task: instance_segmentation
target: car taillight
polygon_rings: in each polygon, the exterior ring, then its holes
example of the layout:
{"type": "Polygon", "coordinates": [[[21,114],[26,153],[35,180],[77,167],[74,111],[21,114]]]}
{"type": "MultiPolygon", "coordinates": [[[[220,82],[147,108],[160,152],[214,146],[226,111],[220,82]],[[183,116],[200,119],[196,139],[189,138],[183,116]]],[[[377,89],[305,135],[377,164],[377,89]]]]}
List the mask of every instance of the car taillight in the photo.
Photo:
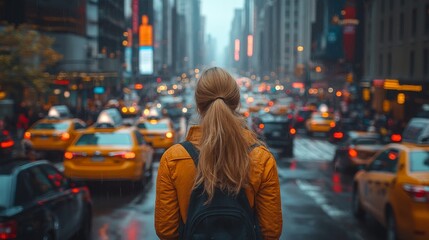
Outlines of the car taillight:
{"type": "Polygon", "coordinates": [[[356,150],[354,149],[349,149],[348,153],[350,157],[354,158],[357,157],[358,154],[356,150]]]}
{"type": "Polygon", "coordinates": [[[24,135],[24,139],[28,139],[27,140],[31,139],[31,133],[29,132],[25,132],[24,135]]]}
{"type": "Polygon", "coordinates": [[[2,131],[3,135],[9,135],[9,131],[5,130],[2,131]]]}
{"type": "Polygon", "coordinates": [[[258,127],[261,129],[264,129],[265,125],[261,123],[261,125],[260,123],[258,127]]]}
{"type": "Polygon", "coordinates": [[[70,134],[66,132],[65,132],[60,135],[60,139],[63,141],[66,141],[70,139],[70,134]]]}
{"type": "Polygon", "coordinates": [[[2,142],[1,143],[1,148],[8,148],[13,146],[14,145],[14,141],[10,139],[11,140],[9,140],[2,142]]]}
{"type": "Polygon", "coordinates": [[[344,135],[342,132],[334,132],[333,137],[336,139],[342,139],[344,135]]]}
{"type": "Polygon", "coordinates": [[[402,140],[402,136],[399,134],[392,134],[391,137],[391,141],[394,142],[400,142],[402,140]]]}
{"type": "Polygon", "coordinates": [[[64,158],[69,160],[74,158],[75,157],[86,157],[87,155],[87,153],[73,152],[65,152],[64,154],[64,158]]]}
{"type": "Polygon", "coordinates": [[[171,132],[167,132],[165,136],[168,138],[172,138],[173,137],[173,133],[171,132]]]}
{"type": "Polygon", "coordinates": [[[410,196],[414,201],[419,202],[429,202],[429,186],[423,186],[407,184],[405,184],[404,183],[403,188],[410,196]]]}
{"type": "Polygon", "coordinates": [[[113,152],[108,154],[110,155],[108,156],[116,157],[120,157],[124,159],[132,159],[136,157],[134,156],[136,156],[134,152],[113,152]]]}
{"type": "Polygon", "coordinates": [[[294,128],[290,128],[290,133],[291,135],[295,135],[296,133],[296,129],[294,128]]]}
{"type": "Polygon", "coordinates": [[[330,125],[331,128],[334,128],[336,126],[335,122],[331,122],[330,125]]]}
{"type": "Polygon", "coordinates": [[[0,239],[2,240],[11,239],[15,239],[17,236],[17,225],[16,221],[9,221],[7,222],[0,222],[0,239]]]}
{"type": "Polygon", "coordinates": [[[304,118],[300,116],[298,116],[297,119],[298,122],[303,122],[304,120],[304,118]]]}

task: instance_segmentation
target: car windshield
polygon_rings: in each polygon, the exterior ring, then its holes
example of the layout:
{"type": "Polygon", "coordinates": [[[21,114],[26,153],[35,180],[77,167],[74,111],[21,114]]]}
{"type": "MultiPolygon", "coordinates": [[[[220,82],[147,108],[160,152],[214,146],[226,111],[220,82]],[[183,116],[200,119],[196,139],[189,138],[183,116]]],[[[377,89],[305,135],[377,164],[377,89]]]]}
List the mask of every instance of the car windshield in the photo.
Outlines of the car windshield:
{"type": "Polygon", "coordinates": [[[351,142],[354,144],[359,145],[371,145],[380,144],[381,142],[381,141],[377,139],[367,138],[363,139],[365,138],[362,138],[358,139],[353,139],[355,140],[351,142]]]}
{"type": "Polygon", "coordinates": [[[413,172],[429,172],[429,151],[414,151],[410,153],[410,162],[409,160],[410,167],[410,171],[413,172]]]}
{"type": "Polygon", "coordinates": [[[155,130],[164,130],[168,129],[168,127],[167,123],[141,123],[136,126],[140,129],[155,130]]]}
{"type": "Polygon", "coordinates": [[[321,115],[313,115],[313,120],[320,121],[333,121],[333,118],[330,116],[324,117],[321,115]]]}
{"type": "Polygon", "coordinates": [[[70,124],[66,122],[56,123],[49,123],[43,122],[41,123],[37,123],[33,128],[33,129],[42,130],[66,130],[68,129],[70,124]]]}
{"type": "Polygon", "coordinates": [[[277,131],[282,131],[284,128],[284,124],[280,123],[264,123],[264,130],[268,132],[277,131]]]}
{"type": "Polygon", "coordinates": [[[131,136],[129,133],[91,133],[89,134],[83,134],[77,141],[75,145],[78,146],[91,145],[104,146],[108,146],[112,145],[117,146],[130,146],[132,145],[132,141],[131,136]]]}
{"type": "Polygon", "coordinates": [[[2,208],[6,208],[9,206],[10,202],[10,189],[11,185],[10,181],[10,177],[5,175],[0,175],[0,188],[1,192],[0,197],[0,211],[2,208]]]}

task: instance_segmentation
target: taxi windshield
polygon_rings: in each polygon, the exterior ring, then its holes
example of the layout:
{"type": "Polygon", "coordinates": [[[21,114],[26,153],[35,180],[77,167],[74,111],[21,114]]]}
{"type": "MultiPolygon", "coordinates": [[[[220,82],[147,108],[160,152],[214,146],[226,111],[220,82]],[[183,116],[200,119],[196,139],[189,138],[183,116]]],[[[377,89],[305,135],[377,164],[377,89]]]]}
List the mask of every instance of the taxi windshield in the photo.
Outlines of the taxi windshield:
{"type": "Polygon", "coordinates": [[[140,129],[155,130],[164,130],[168,129],[168,127],[167,123],[161,123],[157,122],[159,123],[141,123],[136,126],[140,129]]]}
{"type": "Polygon", "coordinates": [[[127,133],[91,133],[89,134],[83,134],[78,140],[75,145],[78,146],[90,145],[105,146],[115,145],[116,146],[131,146],[132,142],[131,135],[127,133]]]}
{"type": "Polygon", "coordinates": [[[313,120],[322,121],[326,120],[329,121],[333,121],[333,118],[331,116],[327,116],[325,117],[322,115],[313,115],[313,120]]]}
{"type": "Polygon", "coordinates": [[[69,126],[69,124],[65,122],[57,123],[51,123],[43,122],[41,123],[37,123],[33,128],[33,129],[42,130],[67,130],[69,126]]]}
{"type": "Polygon", "coordinates": [[[413,172],[429,172],[429,151],[414,151],[410,153],[410,171],[413,172]]]}

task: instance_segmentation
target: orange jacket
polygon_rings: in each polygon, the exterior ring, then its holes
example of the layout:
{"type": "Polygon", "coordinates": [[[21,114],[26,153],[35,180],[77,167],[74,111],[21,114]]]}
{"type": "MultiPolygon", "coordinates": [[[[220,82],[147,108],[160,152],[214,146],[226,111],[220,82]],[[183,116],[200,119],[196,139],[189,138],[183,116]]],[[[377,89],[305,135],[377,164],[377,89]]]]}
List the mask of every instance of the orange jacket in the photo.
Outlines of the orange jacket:
{"type": "MultiPolygon", "coordinates": [[[[196,174],[196,170],[193,161],[182,145],[176,144],[168,149],[163,155],[160,161],[156,186],[155,223],[156,233],[160,239],[178,239],[179,235],[178,230],[181,215],[183,222],[186,222],[188,208],[190,197],[196,174]]],[[[282,229],[282,219],[280,189],[276,163],[274,158],[270,152],[263,146],[258,146],[251,153],[250,180],[251,188],[246,188],[245,191],[251,207],[256,207],[258,219],[264,239],[279,239],[282,229]]],[[[198,144],[201,137],[201,130],[198,126],[194,126],[190,130],[187,136],[187,140],[194,144],[198,148],[198,144]]],[[[246,129],[244,134],[249,134],[246,129]]]]}

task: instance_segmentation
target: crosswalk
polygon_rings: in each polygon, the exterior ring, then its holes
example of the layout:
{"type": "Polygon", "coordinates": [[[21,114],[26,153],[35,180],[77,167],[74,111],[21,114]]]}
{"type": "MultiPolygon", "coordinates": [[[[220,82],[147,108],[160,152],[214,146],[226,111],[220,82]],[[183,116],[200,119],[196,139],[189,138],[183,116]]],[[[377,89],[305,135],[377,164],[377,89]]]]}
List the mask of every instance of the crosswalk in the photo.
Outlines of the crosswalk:
{"type": "Polygon", "coordinates": [[[333,157],[335,153],[336,146],[325,140],[319,139],[313,139],[297,136],[294,142],[294,158],[300,161],[332,161],[333,157]]]}

